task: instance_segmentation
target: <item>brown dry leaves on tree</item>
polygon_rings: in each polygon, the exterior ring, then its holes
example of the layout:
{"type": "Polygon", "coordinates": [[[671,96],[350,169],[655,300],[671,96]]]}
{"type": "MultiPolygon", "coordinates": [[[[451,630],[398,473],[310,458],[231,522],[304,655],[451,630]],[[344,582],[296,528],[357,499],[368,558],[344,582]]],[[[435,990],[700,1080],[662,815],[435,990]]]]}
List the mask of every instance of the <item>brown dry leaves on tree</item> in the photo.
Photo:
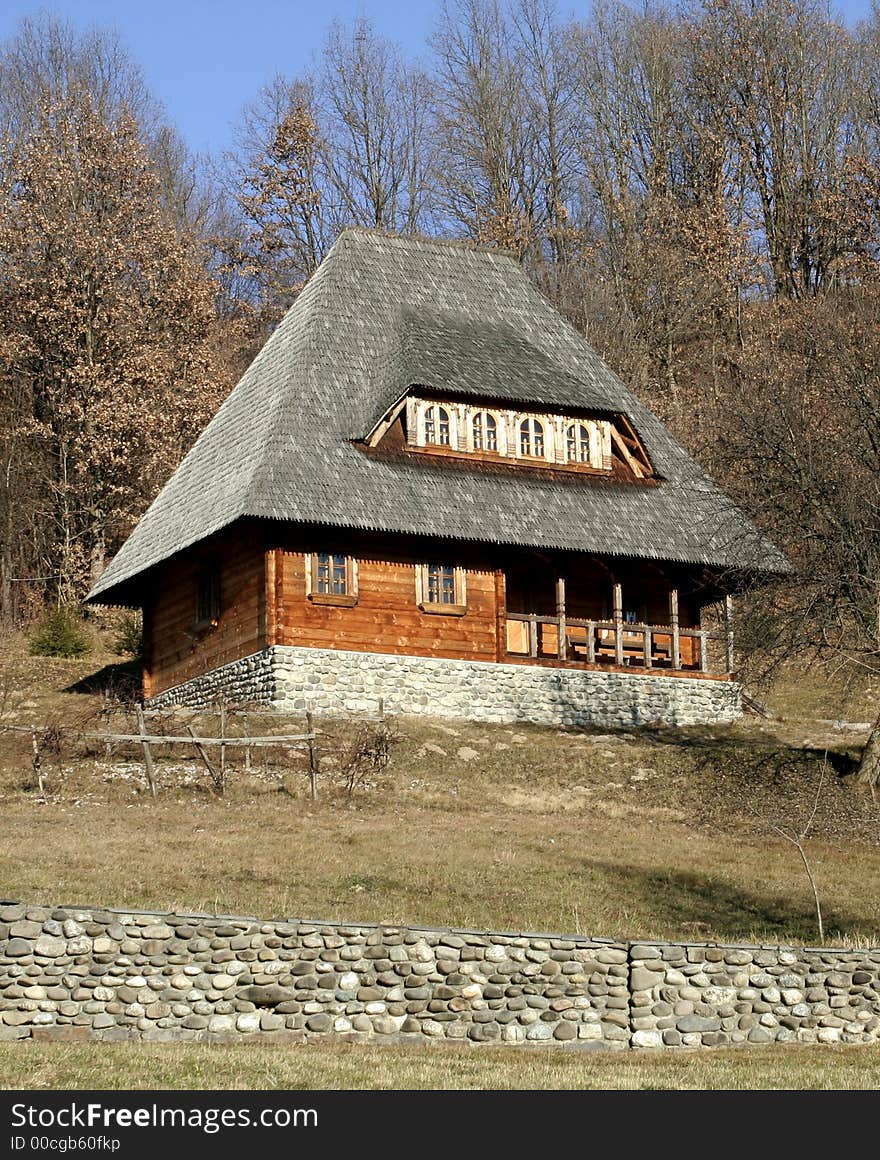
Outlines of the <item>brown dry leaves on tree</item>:
{"type": "Polygon", "coordinates": [[[6,419],[29,448],[32,473],[26,501],[37,505],[53,531],[45,565],[58,579],[58,591],[69,600],[80,595],[187,450],[221,400],[224,377],[211,356],[215,325],[214,290],[195,242],[180,235],[162,207],[158,184],[132,119],[123,114],[109,121],[84,94],[73,109],[42,105],[35,126],[21,141],[7,145],[2,161],[6,192],[0,214],[0,249],[5,254],[0,286],[0,338],[4,401],[15,409],[6,419]]]}

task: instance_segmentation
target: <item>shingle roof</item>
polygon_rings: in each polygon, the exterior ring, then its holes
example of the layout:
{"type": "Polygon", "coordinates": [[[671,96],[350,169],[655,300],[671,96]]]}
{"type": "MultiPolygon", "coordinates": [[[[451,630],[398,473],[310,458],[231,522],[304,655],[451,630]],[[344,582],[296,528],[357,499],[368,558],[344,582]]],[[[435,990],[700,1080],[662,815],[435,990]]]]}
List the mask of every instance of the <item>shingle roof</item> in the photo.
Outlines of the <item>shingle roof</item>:
{"type": "Polygon", "coordinates": [[[114,601],[114,589],[177,552],[245,516],[364,529],[773,571],[788,570],[784,559],[536,289],[509,254],[467,245],[346,230],[90,593],[88,599],[114,601]],[[625,413],[641,437],[661,481],[656,487],[583,478],[577,486],[513,467],[508,474],[446,469],[442,462],[427,456],[371,457],[356,445],[412,384],[545,406],[625,413]]]}

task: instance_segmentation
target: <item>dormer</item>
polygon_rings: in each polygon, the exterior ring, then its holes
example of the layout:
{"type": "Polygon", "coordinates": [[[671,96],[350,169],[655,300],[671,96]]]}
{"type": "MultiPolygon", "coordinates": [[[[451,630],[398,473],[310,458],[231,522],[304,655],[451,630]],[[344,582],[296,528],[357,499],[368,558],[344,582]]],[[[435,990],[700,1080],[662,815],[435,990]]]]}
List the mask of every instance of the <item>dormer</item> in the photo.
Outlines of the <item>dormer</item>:
{"type": "Polygon", "coordinates": [[[466,398],[415,386],[375,428],[368,442],[375,448],[395,426],[401,429],[396,441],[409,453],[495,464],[516,468],[549,469],[642,480],[657,478],[640,438],[624,415],[591,413],[580,410],[547,409],[531,404],[499,404],[499,400],[470,396],[466,398]]]}

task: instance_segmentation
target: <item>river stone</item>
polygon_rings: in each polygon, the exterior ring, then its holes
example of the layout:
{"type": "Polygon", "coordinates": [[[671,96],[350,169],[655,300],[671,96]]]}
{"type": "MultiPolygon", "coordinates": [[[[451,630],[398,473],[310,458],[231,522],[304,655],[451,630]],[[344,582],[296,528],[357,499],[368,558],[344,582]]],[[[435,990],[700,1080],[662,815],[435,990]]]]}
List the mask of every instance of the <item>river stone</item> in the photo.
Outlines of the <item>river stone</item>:
{"type": "Polygon", "coordinates": [[[6,944],[4,950],[5,955],[15,958],[30,955],[32,951],[32,944],[24,939],[20,938],[12,938],[6,944]]]}
{"type": "Polygon", "coordinates": [[[527,1040],[532,1041],[539,1041],[550,1040],[553,1036],[553,1029],[550,1024],[543,1022],[537,1022],[528,1028],[526,1035],[527,1040]]]}
{"type": "Polygon", "coordinates": [[[256,1032],[260,1030],[260,1014],[255,1012],[253,1013],[247,1013],[239,1015],[236,1022],[237,1029],[241,1032],[256,1032]]]}
{"type": "Polygon", "coordinates": [[[774,1040],[774,1033],[761,1026],[756,1026],[751,1029],[748,1034],[748,1041],[752,1043],[768,1043],[774,1040]]]}
{"type": "Polygon", "coordinates": [[[721,1029],[721,1020],[718,1018],[701,1016],[694,1014],[680,1017],[677,1021],[676,1025],[678,1030],[683,1033],[692,1033],[716,1031],[721,1029]]]}
{"type": "Polygon", "coordinates": [[[649,990],[656,986],[663,985],[663,977],[662,973],[658,972],[639,966],[633,968],[631,975],[631,988],[636,991],[649,990]]]}
{"type": "Polygon", "coordinates": [[[237,993],[237,998],[246,1001],[252,1002],[258,1006],[275,1006],[282,1003],[294,1000],[296,996],[294,989],[284,987],[277,984],[267,984],[265,985],[251,985],[240,988],[237,993]]]}
{"type": "Polygon", "coordinates": [[[64,955],[67,951],[67,942],[62,938],[44,935],[38,938],[34,946],[34,950],[37,955],[48,958],[54,958],[64,955]]]}
{"type": "Polygon", "coordinates": [[[159,923],[144,927],[140,932],[142,938],[146,940],[166,940],[174,937],[175,933],[173,928],[163,923],[159,923]]]}
{"type": "Polygon", "coordinates": [[[22,920],[13,923],[10,928],[10,936],[15,937],[26,938],[31,939],[36,938],[41,934],[43,929],[41,924],[37,922],[26,920],[22,920]]]}
{"type": "Polygon", "coordinates": [[[656,1030],[640,1030],[633,1033],[631,1042],[634,1047],[645,1048],[660,1048],[663,1044],[663,1039],[660,1032],[656,1030]]]}

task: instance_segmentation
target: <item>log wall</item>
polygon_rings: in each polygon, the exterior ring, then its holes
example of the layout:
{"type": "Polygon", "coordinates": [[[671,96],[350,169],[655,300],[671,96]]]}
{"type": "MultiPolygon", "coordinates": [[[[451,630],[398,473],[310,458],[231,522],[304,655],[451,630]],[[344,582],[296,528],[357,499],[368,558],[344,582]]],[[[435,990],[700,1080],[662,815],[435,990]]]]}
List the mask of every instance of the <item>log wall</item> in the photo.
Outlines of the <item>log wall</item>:
{"type": "Polygon", "coordinates": [[[306,554],[302,552],[280,550],[275,553],[274,568],[278,618],[276,644],[395,654],[483,660],[495,660],[497,655],[495,572],[465,568],[467,610],[463,616],[423,611],[417,604],[415,563],[405,561],[358,559],[359,591],[357,603],[351,608],[311,602],[307,593],[306,554]]]}
{"type": "Polygon", "coordinates": [[[265,555],[261,538],[252,529],[238,534],[215,539],[182,557],[166,562],[154,584],[152,601],[145,609],[145,695],[150,696],[260,649],[266,644],[265,555]],[[213,568],[220,570],[221,609],[217,624],[197,627],[198,578],[213,568]]]}

